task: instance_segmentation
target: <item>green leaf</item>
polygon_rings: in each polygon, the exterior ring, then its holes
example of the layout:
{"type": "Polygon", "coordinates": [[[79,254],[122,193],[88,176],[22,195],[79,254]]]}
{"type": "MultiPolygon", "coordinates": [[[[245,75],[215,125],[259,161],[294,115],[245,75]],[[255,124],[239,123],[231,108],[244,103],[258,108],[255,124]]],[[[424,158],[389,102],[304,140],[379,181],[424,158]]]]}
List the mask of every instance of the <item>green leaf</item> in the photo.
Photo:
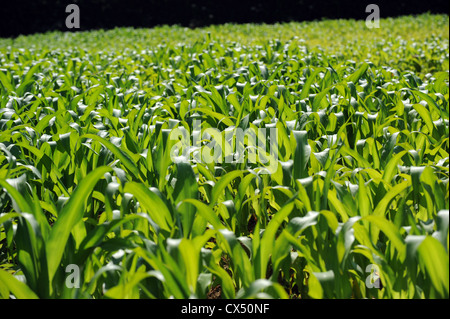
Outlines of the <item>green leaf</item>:
{"type": "Polygon", "coordinates": [[[323,297],[324,292],[319,280],[317,278],[314,273],[309,273],[308,284],[308,296],[314,299],[322,299],[323,297]]]}
{"type": "Polygon", "coordinates": [[[322,91],[318,94],[315,96],[312,107],[312,111],[315,112],[319,109],[321,102],[326,95],[332,88],[333,87],[331,87],[322,91]]]}
{"type": "Polygon", "coordinates": [[[212,110],[207,108],[197,107],[198,108],[191,109],[191,110],[186,113],[188,113],[192,111],[197,112],[201,112],[209,116],[218,120],[223,123],[227,126],[234,126],[235,124],[231,119],[231,117],[227,117],[226,115],[212,111],[212,110]]]}
{"type": "Polygon", "coordinates": [[[263,234],[259,247],[260,251],[259,255],[260,259],[261,278],[265,278],[267,266],[269,259],[274,247],[276,233],[281,224],[284,220],[292,212],[294,205],[293,199],[289,200],[273,217],[269,223],[263,234]]]}
{"type": "Polygon", "coordinates": [[[363,63],[359,69],[355,72],[349,76],[344,80],[347,82],[352,82],[355,84],[357,84],[360,78],[365,74],[369,67],[369,64],[367,63],[363,63]]]}
{"type": "Polygon", "coordinates": [[[267,294],[260,293],[261,290],[265,290],[269,288],[274,288],[280,299],[288,299],[288,296],[280,284],[264,279],[258,279],[251,284],[247,289],[240,290],[236,296],[237,299],[246,299],[259,298],[266,299],[271,297],[267,294]]]}
{"type": "Polygon", "coordinates": [[[38,299],[38,296],[24,283],[20,281],[12,275],[4,270],[0,269],[0,281],[7,289],[13,293],[16,298],[21,299],[38,299]]]}
{"type": "Polygon", "coordinates": [[[7,93],[13,92],[14,91],[14,87],[13,86],[6,75],[2,72],[0,70],[0,81],[5,89],[7,90],[7,93]]]}
{"type": "Polygon", "coordinates": [[[124,187],[124,191],[133,195],[141,205],[147,212],[151,218],[160,228],[169,232],[174,224],[174,221],[171,213],[167,206],[164,202],[157,194],[157,188],[152,188],[148,189],[144,184],[135,182],[127,182],[124,187]]]}
{"type": "Polygon", "coordinates": [[[183,258],[184,263],[186,268],[186,274],[187,282],[192,292],[196,291],[197,282],[197,278],[199,274],[199,255],[200,251],[194,245],[190,239],[183,238],[179,245],[179,250],[183,258]]]}
{"type": "MultiPolygon", "coordinates": [[[[174,190],[175,204],[176,205],[185,199],[191,198],[192,199],[198,199],[198,187],[196,178],[193,169],[189,163],[180,162],[176,164],[177,166],[177,179],[174,190]]],[[[185,237],[189,236],[191,231],[195,216],[195,208],[188,206],[178,207],[178,210],[181,215],[181,220],[183,227],[183,233],[185,237]]]]}
{"type": "Polygon", "coordinates": [[[401,159],[408,151],[401,151],[393,157],[387,163],[387,164],[384,169],[383,176],[382,178],[388,183],[391,183],[393,176],[394,178],[395,171],[397,168],[398,163],[401,159]]]}
{"type": "Polygon", "coordinates": [[[99,136],[91,134],[86,134],[81,136],[80,135],[80,139],[85,138],[90,138],[95,140],[99,142],[105,146],[107,148],[117,157],[133,176],[137,179],[139,175],[139,170],[133,161],[126,153],[110,142],[99,136]]]}
{"type": "Polygon", "coordinates": [[[102,178],[104,174],[112,170],[110,167],[99,167],[98,168],[89,173],[79,184],[59,215],[53,226],[47,242],[46,243],[47,259],[50,282],[52,280],[60,264],[68,238],[73,228],[82,218],[84,214],[84,204],[89,195],[93,190],[98,180],[102,178]]]}
{"type": "Polygon", "coordinates": [[[398,184],[391,188],[383,198],[378,204],[375,209],[373,213],[373,215],[378,216],[383,216],[386,214],[388,207],[389,203],[398,195],[409,187],[411,183],[410,181],[405,181],[399,184],[398,184]]]}
{"type": "Polygon", "coordinates": [[[422,118],[423,119],[430,134],[432,134],[434,129],[434,125],[432,120],[430,111],[426,109],[423,105],[419,104],[414,104],[413,107],[419,114],[422,118]]]}
{"type": "Polygon", "coordinates": [[[37,72],[41,65],[45,63],[46,62],[39,62],[41,63],[37,63],[31,67],[21,81],[21,83],[17,89],[17,91],[16,91],[19,96],[21,96],[24,94],[27,87],[28,86],[32,83],[36,81],[32,79],[33,75],[37,72]]]}
{"type": "Polygon", "coordinates": [[[216,230],[224,229],[225,228],[223,224],[221,222],[219,218],[214,212],[211,207],[206,205],[198,200],[192,199],[185,199],[179,204],[180,206],[186,203],[188,203],[196,207],[197,209],[197,213],[208,221],[214,228],[216,230]]]}
{"type": "Polygon", "coordinates": [[[404,241],[401,235],[399,230],[393,223],[389,221],[385,218],[381,216],[378,216],[374,214],[374,215],[367,216],[361,219],[362,221],[366,220],[376,225],[388,238],[391,242],[393,246],[397,249],[399,258],[402,261],[404,261],[406,254],[406,246],[404,241]]]}
{"type": "Polygon", "coordinates": [[[436,231],[431,235],[435,238],[438,239],[441,243],[446,249],[448,251],[449,226],[449,211],[447,210],[442,210],[440,211],[439,211],[436,217],[436,225],[437,231],[436,231]]]}
{"type": "Polygon", "coordinates": [[[445,249],[439,241],[433,237],[427,236],[420,245],[418,249],[419,262],[426,271],[430,278],[433,286],[436,290],[439,298],[449,298],[449,256],[445,249]]]}
{"type": "Polygon", "coordinates": [[[293,171],[294,179],[304,178],[308,176],[308,171],[307,164],[311,152],[311,148],[308,143],[307,138],[307,131],[296,131],[292,131],[292,132],[296,142],[296,146],[294,156],[294,167],[293,171]]]}
{"type": "Polygon", "coordinates": [[[219,198],[222,194],[224,189],[235,179],[242,176],[244,172],[240,171],[232,171],[220,177],[219,181],[215,184],[212,190],[211,194],[211,198],[210,205],[211,207],[219,203],[217,203],[217,202],[219,198]]]}
{"type": "Polygon", "coordinates": [[[342,222],[346,222],[347,221],[349,217],[347,211],[347,209],[343,204],[337,197],[337,193],[336,190],[331,190],[333,191],[328,191],[328,199],[330,203],[334,208],[340,216],[342,220],[342,222]]]}
{"type": "Polygon", "coordinates": [[[301,100],[305,99],[308,97],[311,86],[317,75],[325,70],[325,68],[316,68],[313,73],[309,76],[302,89],[299,98],[301,100]]]}

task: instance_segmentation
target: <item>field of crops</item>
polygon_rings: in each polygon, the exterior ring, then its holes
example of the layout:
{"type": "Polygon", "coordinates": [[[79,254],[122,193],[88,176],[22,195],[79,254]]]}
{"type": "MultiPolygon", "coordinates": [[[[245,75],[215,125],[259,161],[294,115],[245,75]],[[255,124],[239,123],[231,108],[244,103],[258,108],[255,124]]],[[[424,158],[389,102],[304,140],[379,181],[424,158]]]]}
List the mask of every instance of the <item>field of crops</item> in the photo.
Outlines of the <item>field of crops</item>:
{"type": "Polygon", "coordinates": [[[196,29],[164,26],[152,29],[123,28],[106,31],[40,34],[0,40],[0,298],[334,298],[449,298],[449,19],[447,15],[424,15],[381,20],[380,29],[368,29],[363,21],[342,20],[268,25],[225,25],[196,29]]]}

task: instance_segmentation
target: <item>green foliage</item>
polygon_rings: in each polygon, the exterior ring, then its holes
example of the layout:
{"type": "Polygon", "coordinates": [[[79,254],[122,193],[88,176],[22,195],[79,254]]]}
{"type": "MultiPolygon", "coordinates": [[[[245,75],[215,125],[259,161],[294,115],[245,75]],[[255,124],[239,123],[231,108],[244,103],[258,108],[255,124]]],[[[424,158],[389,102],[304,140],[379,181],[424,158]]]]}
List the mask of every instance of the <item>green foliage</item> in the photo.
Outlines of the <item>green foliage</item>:
{"type": "Polygon", "coordinates": [[[0,39],[0,297],[7,298],[207,298],[219,292],[221,298],[449,298],[449,254],[449,119],[448,16],[423,16],[381,20],[381,30],[367,30],[362,21],[330,21],[268,25],[225,25],[193,30],[167,26],[148,30],[121,29],[73,33],[53,33],[18,38],[14,43],[0,39]],[[276,128],[277,137],[258,138],[260,147],[276,144],[275,173],[264,174],[265,163],[261,157],[252,162],[252,147],[243,148],[242,161],[209,160],[215,137],[204,135],[195,142],[197,120],[205,131],[217,130],[226,150],[233,153],[233,140],[226,132],[276,128]],[[182,142],[170,138],[174,130],[187,136],[191,146],[184,155],[173,147],[182,142]],[[68,286],[68,265],[79,266],[79,287],[68,286]],[[370,266],[377,266],[382,288],[367,286],[370,266]]]}

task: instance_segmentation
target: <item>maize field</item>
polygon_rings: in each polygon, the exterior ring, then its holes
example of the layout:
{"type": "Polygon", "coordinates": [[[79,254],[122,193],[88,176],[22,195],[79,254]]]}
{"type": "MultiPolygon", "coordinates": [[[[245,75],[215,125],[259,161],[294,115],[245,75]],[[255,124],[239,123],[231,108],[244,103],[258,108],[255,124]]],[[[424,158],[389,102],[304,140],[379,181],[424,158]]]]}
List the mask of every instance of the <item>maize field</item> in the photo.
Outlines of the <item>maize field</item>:
{"type": "Polygon", "coordinates": [[[381,19],[379,29],[368,29],[362,20],[332,20],[275,24],[228,24],[192,29],[169,25],[148,29],[121,28],[78,32],[53,32],[0,40],[0,298],[137,299],[216,299],[277,298],[286,299],[424,299],[449,298],[449,16],[427,14],[381,19]]]}

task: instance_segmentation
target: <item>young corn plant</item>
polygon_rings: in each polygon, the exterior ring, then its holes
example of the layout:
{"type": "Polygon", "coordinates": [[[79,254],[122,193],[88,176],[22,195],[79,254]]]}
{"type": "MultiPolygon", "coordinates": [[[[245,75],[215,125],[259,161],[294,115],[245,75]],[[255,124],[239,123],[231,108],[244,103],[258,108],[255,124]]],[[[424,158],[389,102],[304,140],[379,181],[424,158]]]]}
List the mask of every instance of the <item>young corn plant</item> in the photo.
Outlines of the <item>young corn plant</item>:
{"type": "Polygon", "coordinates": [[[448,15],[425,15],[383,20],[384,28],[368,30],[362,21],[329,21],[267,25],[223,25],[188,31],[175,26],[143,30],[124,28],[107,31],[39,34],[15,39],[0,39],[0,298],[133,298],[231,298],[339,298],[449,298],[449,116],[448,15]]]}

